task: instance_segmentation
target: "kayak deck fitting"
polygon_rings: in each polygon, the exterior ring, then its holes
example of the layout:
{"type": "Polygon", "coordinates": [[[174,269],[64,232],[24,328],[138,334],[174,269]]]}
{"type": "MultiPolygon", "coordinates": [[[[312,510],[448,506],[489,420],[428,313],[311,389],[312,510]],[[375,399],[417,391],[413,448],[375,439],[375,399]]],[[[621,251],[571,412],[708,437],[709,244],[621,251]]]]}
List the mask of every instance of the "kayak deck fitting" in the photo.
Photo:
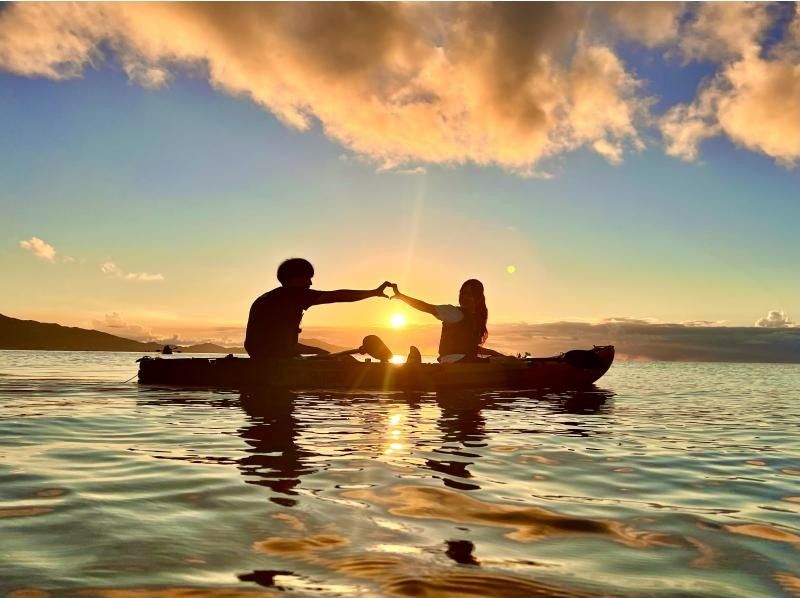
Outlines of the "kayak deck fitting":
{"type": "Polygon", "coordinates": [[[432,391],[445,388],[517,389],[587,387],[604,375],[614,361],[614,346],[597,346],[590,350],[573,350],[557,356],[542,358],[492,358],[481,362],[402,364],[382,362],[362,362],[350,357],[326,359],[289,359],[266,362],[230,355],[223,358],[176,358],[144,357],[139,360],[138,380],[140,384],[167,386],[240,389],[269,387],[296,390],[374,390],[378,391],[409,390],[432,391]]]}

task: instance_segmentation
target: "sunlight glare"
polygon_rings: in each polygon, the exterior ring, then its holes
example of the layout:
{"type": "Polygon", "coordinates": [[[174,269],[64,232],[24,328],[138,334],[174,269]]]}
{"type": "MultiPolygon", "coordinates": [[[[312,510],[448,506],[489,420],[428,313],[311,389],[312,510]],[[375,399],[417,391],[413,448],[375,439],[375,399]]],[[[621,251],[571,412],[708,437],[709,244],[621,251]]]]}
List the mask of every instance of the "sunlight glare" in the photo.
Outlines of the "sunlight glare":
{"type": "Polygon", "coordinates": [[[399,313],[394,313],[390,319],[391,326],[395,328],[400,328],[406,325],[406,318],[403,314],[399,313]]]}
{"type": "Polygon", "coordinates": [[[405,448],[403,440],[404,436],[405,436],[404,431],[400,425],[403,420],[403,413],[392,413],[388,419],[388,431],[387,445],[383,452],[388,456],[403,452],[405,448]]]}
{"type": "Polygon", "coordinates": [[[516,267],[513,265],[508,265],[506,268],[507,273],[510,274],[514,274],[516,270],[516,267]]]}
{"type": "Polygon", "coordinates": [[[405,363],[406,359],[406,357],[402,355],[394,355],[388,360],[392,363],[397,364],[401,364],[405,363]]]}

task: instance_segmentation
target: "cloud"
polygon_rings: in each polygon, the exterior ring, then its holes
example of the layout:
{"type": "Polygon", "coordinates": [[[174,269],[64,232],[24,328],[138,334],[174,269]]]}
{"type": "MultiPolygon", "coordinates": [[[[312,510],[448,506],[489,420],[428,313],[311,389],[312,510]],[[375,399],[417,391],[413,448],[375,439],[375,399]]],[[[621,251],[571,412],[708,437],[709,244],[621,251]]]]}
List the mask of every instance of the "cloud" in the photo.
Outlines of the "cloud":
{"type": "Polygon", "coordinates": [[[566,322],[543,324],[511,324],[490,327],[490,341],[486,344],[512,351],[528,350],[539,356],[561,352],[573,348],[589,348],[593,345],[614,344],[620,358],[672,361],[699,361],[800,363],[800,328],[735,327],[665,323],[656,324],[644,322],[627,321],[619,323],[610,322],[597,324],[566,322]]]}
{"type": "MultiPolygon", "coordinates": [[[[535,356],[556,355],[571,349],[614,344],[619,359],[708,362],[749,362],[800,363],[800,328],[731,327],[710,321],[695,321],[687,323],[667,323],[637,318],[613,317],[595,323],[577,322],[556,322],[536,324],[489,324],[489,338],[485,346],[510,354],[530,352],[535,356]]],[[[426,355],[436,355],[441,326],[427,325],[395,329],[380,328],[352,330],[340,328],[304,327],[304,333],[346,347],[357,347],[364,333],[378,334],[395,353],[406,354],[410,345],[417,345],[426,355]]]]}
{"type": "Polygon", "coordinates": [[[606,12],[610,20],[623,34],[648,46],[656,46],[665,44],[677,38],[679,27],[679,19],[684,7],[684,2],[602,2],[597,8],[606,12]]]}
{"type": "Polygon", "coordinates": [[[425,167],[421,166],[417,166],[413,168],[401,169],[395,169],[390,172],[395,174],[406,175],[424,175],[427,171],[425,167]]]}
{"type": "Polygon", "coordinates": [[[162,68],[133,63],[127,63],[122,65],[130,80],[148,89],[156,89],[164,86],[170,78],[169,73],[166,69],[162,68]]]}
{"type": "Polygon", "coordinates": [[[749,56],[727,66],[698,96],[692,103],[673,107],[661,120],[661,128],[667,144],[667,153],[688,160],[698,157],[698,146],[704,139],[724,133],[736,143],[748,149],[764,153],[784,165],[792,167],[800,156],[800,64],[778,59],[767,60],[754,56],[749,56]]]}
{"type": "Polygon", "coordinates": [[[139,273],[126,273],[123,277],[127,280],[150,281],[162,281],[166,278],[161,274],[152,274],[145,272],[139,273]]]}
{"type": "Polygon", "coordinates": [[[726,325],[726,320],[692,320],[690,321],[685,321],[680,323],[681,325],[691,327],[718,327],[726,325]]]}
{"type": "Polygon", "coordinates": [[[111,274],[118,273],[119,270],[115,263],[111,262],[106,262],[101,265],[101,271],[106,274],[111,274]]]}
{"type": "Polygon", "coordinates": [[[119,313],[115,311],[104,315],[102,319],[91,320],[88,327],[122,337],[143,342],[152,342],[184,346],[205,343],[213,343],[221,346],[236,347],[242,347],[244,335],[244,328],[240,326],[227,326],[187,325],[177,321],[163,322],[156,322],[149,325],[143,325],[130,322],[119,313]]]}
{"type": "MultiPolygon", "coordinates": [[[[601,28],[595,26],[590,4],[375,3],[265,4],[24,4],[13,4],[0,11],[0,68],[22,75],[62,80],[80,76],[87,67],[98,67],[111,52],[132,81],[148,87],[164,86],[177,68],[205,74],[212,85],[228,93],[249,98],[293,128],[306,129],[318,123],[329,137],[386,168],[422,162],[495,164],[525,174],[541,159],[585,146],[616,163],[626,151],[643,147],[637,127],[647,112],[649,100],[640,96],[640,82],[627,70],[601,28]]],[[[627,35],[655,44],[671,35],[676,8],[660,5],[648,9],[613,8],[610,19],[627,35]]]]}
{"type": "Polygon", "coordinates": [[[119,314],[117,312],[113,312],[110,314],[106,314],[105,318],[105,322],[106,326],[114,328],[118,328],[125,327],[126,325],[119,314]]]}
{"type": "Polygon", "coordinates": [[[105,315],[103,320],[92,320],[91,325],[93,329],[108,333],[125,338],[145,342],[154,342],[158,341],[150,329],[138,325],[126,323],[118,312],[113,312],[105,315]]]}
{"type": "Polygon", "coordinates": [[[706,59],[718,62],[758,53],[762,39],[770,23],[768,3],[744,2],[733,2],[727,3],[705,2],[696,5],[685,27],[679,43],[679,48],[686,60],[694,59],[699,60],[706,59]]]}
{"type": "Polygon", "coordinates": [[[761,318],[755,322],[755,326],[765,328],[787,328],[798,327],[790,318],[789,315],[780,310],[773,310],[768,312],[767,316],[761,318]]]}
{"type": "Polygon", "coordinates": [[[55,261],[56,250],[50,245],[41,239],[35,236],[28,240],[22,240],[18,243],[20,247],[31,252],[38,258],[54,263],[55,261]]]}
{"type": "Polygon", "coordinates": [[[717,93],[712,88],[699,94],[695,101],[690,104],[682,104],[672,107],[661,117],[660,122],[661,131],[665,141],[665,150],[667,154],[687,161],[694,161],[699,157],[699,144],[706,139],[720,134],[722,130],[720,126],[711,120],[714,113],[717,93]]]}
{"type": "Polygon", "coordinates": [[[204,76],[217,90],[251,100],[292,128],[304,130],[317,126],[348,151],[372,161],[382,169],[406,170],[421,164],[462,164],[497,165],[524,176],[546,176],[537,166],[548,159],[583,147],[616,164],[645,145],[643,130],[655,123],[662,133],[667,153],[685,160],[696,160],[702,140],[723,134],[740,146],[769,156],[788,167],[800,157],[800,15],[796,5],[756,3],[346,3],[292,3],[160,3],[12,4],[0,9],[0,68],[20,75],[61,80],[78,77],[113,56],[131,81],[151,89],[165,86],[177,71],[204,76]],[[716,72],[701,84],[693,101],[670,106],[654,119],[645,83],[624,63],[616,46],[630,40],[665,54],[670,61],[700,61],[714,66],[716,72]]]}
{"type": "MultiPolygon", "coordinates": [[[[54,247],[37,237],[33,237],[28,240],[23,240],[19,242],[19,246],[24,249],[29,251],[39,258],[52,263],[56,263],[56,255],[57,253],[54,247]]],[[[64,256],[59,259],[60,263],[73,263],[76,261],[74,257],[70,256],[64,256]]]]}
{"type": "MultiPolygon", "coordinates": [[[[489,324],[488,347],[510,354],[529,352],[538,357],[554,355],[572,349],[612,344],[616,347],[618,359],[705,362],[800,363],[800,329],[784,314],[778,311],[772,318],[783,322],[784,326],[729,327],[712,321],[695,321],[687,323],[667,323],[637,318],[615,317],[594,323],[572,322],[489,324]]],[[[151,326],[143,326],[127,322],[118,312],[110,312],[101,320],[92,321],[93,328],[135,340],[184,345],[212,342],[224,346],[241,346],[244,334],[243,326],[220,326],[188,325],[178,322],[156,323],[151,326]]],[[[378,334],[395,353],[406,354],[410,345],[418,346],[425,355],[436,355],[441,326],[433,324],[411,326],[401,329],[377,327],[357,328],[304,326],[303,338],[320,340],[344,348],[357,348],[366,334],[378,334]]]]}
{"type": "Polygon", "coordinates": [[[161,273],[153,274],[146,272],[140,272],[136,273],[124,271],[113,262],[107,261],[100,266],[100,270],[105,274],[113,275],[117,277],[125,280],[146,282],[155,281],[162,281],[166,279],[161,273]]]}
{"type": "Polygon", "coordinates": [[[785,166],[793,166],[800,155],[800,12],[794,7],[795,15],[785,27],[782,41],[768,48],[763,40],[774,23],[767,4],[710,3],[700,5],[680,48],[687,59],[717,60],[722,62],[715,76],[704,84],[693,101],[670,108],[660,120],[660,127],[666,143],[667,153],[686,160],[695,160],[698,155],[698,144],[707,138],[723,134],[742,147],[768,155],[785,166]]]}

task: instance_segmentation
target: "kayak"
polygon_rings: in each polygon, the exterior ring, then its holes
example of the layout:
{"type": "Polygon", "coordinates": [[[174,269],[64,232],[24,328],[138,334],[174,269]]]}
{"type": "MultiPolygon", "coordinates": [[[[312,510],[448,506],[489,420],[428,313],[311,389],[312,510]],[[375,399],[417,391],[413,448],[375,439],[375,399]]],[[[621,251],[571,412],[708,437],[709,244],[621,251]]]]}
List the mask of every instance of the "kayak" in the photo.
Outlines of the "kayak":
{"type": "Polygon", "coordinates": [[[229,355],[223,358],[176,358],[144,357],[139,360],[138,380],[140,384],[191,387],[241,389],[269,387],[296,390],[413,390],[430,391],[450,388],[509,389],[576,388],[590,385],[603,376],[612,364],[615,352],[613,346],[596,346],[590,350],[572,350],[557,356],[541,358],[491,358],[474,362],[397,364],[388,362],[359,361],[351,357],[286,359],[267,362],[229,355]]]}

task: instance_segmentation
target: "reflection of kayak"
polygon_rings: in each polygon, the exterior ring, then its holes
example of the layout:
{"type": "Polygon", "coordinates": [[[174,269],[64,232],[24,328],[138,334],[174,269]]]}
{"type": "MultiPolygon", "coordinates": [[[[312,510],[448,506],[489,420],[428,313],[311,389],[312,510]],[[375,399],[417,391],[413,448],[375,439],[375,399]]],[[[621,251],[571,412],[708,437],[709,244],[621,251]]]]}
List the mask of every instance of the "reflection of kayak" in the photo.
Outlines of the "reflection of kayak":
{"type": "Polygon", "coordinates": [[[351,358],[337,359],[295,359],[261,363],[246,357],[204,358],[164,358],[144,357],[139,361],[139,383],[145,384],[223,388],[277,387],[298,390],[346,389],[351,390],[432,390],[447,388],[515,389],[586,386],[596,381],[608,370],[614,358],[614,346],[605,346],[587,350],[575,350],[555,357],[515,359],[511,358],[492,359],[476,363],[397,364],[373,362],[361,362],[351,358]]]}

